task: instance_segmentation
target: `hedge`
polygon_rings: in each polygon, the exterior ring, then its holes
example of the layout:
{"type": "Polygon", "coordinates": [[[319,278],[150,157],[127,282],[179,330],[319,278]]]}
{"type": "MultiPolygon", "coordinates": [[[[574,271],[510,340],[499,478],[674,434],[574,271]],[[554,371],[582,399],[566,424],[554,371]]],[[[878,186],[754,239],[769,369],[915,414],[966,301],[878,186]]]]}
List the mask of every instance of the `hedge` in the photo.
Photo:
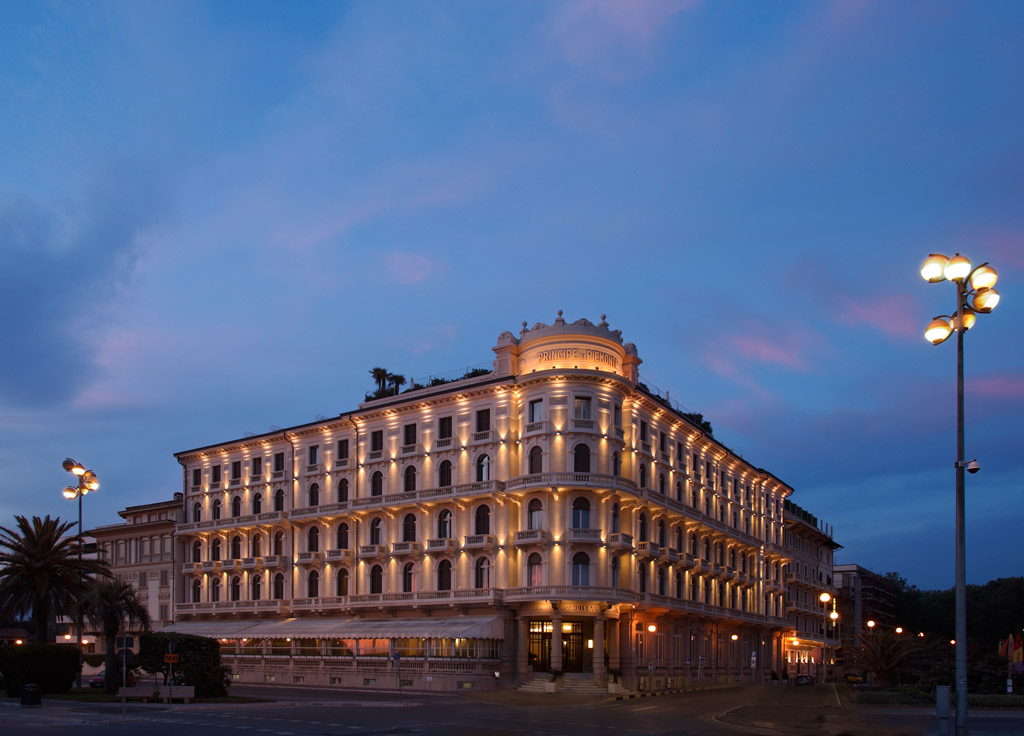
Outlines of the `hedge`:
{"type": "Polygon", "coordinates": [[[168,651],[168,644],[173,641],[179,662],[173,666],[175,675],[183,675],[185,685],[194,685],[196,697],[217,697],[226,695],[229,682],[230,669],[221,664],[219,644],[216,639],[192,635],[168,633],[152,633],[143,635],[140,639],[140,650],[135,664],[148,672],[167,675],[171,666],[164,663],[164,656],[168,651]]]}
{"type": "Polygon", "coordinates": [[[70,691],[80,671],[80,661],[78,647],[72,644],[28,644],[0,647],[0,672],[2,672],[6,692],[9,697],[18,697],[25,684],[36,684],[45,693],[62,693],[70,691]]]}

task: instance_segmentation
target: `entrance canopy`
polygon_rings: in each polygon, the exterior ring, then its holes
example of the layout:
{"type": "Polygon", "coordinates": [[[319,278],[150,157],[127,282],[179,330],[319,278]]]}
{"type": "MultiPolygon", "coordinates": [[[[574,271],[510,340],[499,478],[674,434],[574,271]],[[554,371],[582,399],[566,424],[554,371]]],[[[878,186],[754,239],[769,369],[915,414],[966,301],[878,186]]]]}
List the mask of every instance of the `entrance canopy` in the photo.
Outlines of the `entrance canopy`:
{"type": "Polygon", "coordinates": [[[178,622],[159,630],[159,633],[179,633],[226,639],[331,638],[364,639],[417,638],[452,638],[503,639],[503,624],[500,616],[457,616],[453,617],[374,619],[346,617],[310,617],[270,620],[198,621],[178,622]]]}

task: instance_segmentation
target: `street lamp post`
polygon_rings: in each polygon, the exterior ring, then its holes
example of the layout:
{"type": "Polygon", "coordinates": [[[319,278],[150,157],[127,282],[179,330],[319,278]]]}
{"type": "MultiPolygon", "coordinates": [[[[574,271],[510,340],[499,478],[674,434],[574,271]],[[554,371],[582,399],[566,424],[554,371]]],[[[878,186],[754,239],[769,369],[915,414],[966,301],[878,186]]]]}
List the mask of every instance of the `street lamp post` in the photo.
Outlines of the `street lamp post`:
{"type": "Polygon", "coordinates": [[[827,668],[828,658],[827,654],[828,646],[827,640],[828,630],[828,603],[832,600],[832,596],[827,592],[822,592],[819,597],[823,607],[823,616],[822,639],[823,648],[822,665],[822,683],[827,682],[827,668]]]}
{"type": "MultiPolygon", "coordinates": [[[[96,474],[90,470],[86,470],[84,466],[70,458],[66,458],[62,464],[63,468],[77,477],[78,481],[76,486],[67,486],[63,491],[63,496],[69,500],[78,500],[78,548],[80,583],[84,583],[82,568],[82,562],[84,539],[82,520],[82,498],[90,492],[97,492],[99,485],[96,474]]],[[[82,652],[82,613],[79,607],[76,613],[76,643],[81,662],[82,652]]],[[[77,687],[82,688],[81,663],[80,665],[77,678],[77,687]]]]}
{"type": "Polygon", "coordinates": [[[836,599],[833,597],[832,604],[832,610],[829,614],[829,619],[831,619],[832,627],[833,652],[832,661],[832,681],[835,682],[836,640],[837,642],[836,631],[836,625],[839,615],[836,609],[836,599]]]}
{"type": "Polygon", "coordinates": [[[949,280],[956,285],[957,305],[955,315],[935,317],[925,329],[925,338],[934,345],[942,343],[955,331],[957,335],[957,428],[955,476],[955,607],[956,731],[957,736],[967,736],[967,648],[966,603],[965,508],[965,469],[975,474],[980,468],[976,461],[965,462],[964,441],[964,402],[963,335],[976,323],[976,314],[992,312],[999,300],[999,293],[993,288],[997,280],[996,270],[986,263],[973,268],[969,259],[957,253],[951,258],[938,254],[931,254],[921,265],[921,276],[931,284],[949,280]]]}

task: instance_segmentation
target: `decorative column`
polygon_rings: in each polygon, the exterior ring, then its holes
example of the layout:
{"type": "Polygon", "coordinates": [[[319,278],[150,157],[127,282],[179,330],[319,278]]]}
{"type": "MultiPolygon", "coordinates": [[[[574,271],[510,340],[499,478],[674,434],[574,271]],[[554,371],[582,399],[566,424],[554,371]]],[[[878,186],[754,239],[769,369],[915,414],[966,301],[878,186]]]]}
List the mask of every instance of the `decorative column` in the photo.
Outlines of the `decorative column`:
{"type": "Polygon", "coordinates": [[[609,667],[612,669],[621,669],[620,650],[620,619],[613,619],[609,621],[609,667]]]}
{"type": "Polygon", "coordinates": [[[560,612],[556,610],[552,612],[552,631],[550,661],[550,668],[553,670],[562,670],[562,617],[560,612]]]}
{"type": "Polygon", "coordinates": [[[528,622],[521,612],[517,620],[517,644],[515,660],[515,673],[518,678],[526,678],[528,671],[528,622]]]}
{"type": "Polygon", "coordinates": [[[594,643],[592,669],[595,676],[603,676],[606,672],[604,658],[605,651],[604,646],[604,629],[605,620],[603,616],[598,616],[594,622],[594,643]]]}

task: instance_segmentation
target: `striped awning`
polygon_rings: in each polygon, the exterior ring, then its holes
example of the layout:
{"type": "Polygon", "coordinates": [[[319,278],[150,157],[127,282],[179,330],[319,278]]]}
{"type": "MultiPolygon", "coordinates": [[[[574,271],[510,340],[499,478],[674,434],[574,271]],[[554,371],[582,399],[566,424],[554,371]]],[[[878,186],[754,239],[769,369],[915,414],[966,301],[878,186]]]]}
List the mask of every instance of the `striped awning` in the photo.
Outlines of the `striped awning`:
{"type": "Polygon", "coordinates": [[[230,639],[297,638],[389,639],[394,638],[459,638],[504,639],[504,634],[501,616],[451,616],[447,617],[371,619],[347,617],[305,617],[270,620],[202,621],[178,622],[160,630],[161,633],[178,633],[230,639]]]}

